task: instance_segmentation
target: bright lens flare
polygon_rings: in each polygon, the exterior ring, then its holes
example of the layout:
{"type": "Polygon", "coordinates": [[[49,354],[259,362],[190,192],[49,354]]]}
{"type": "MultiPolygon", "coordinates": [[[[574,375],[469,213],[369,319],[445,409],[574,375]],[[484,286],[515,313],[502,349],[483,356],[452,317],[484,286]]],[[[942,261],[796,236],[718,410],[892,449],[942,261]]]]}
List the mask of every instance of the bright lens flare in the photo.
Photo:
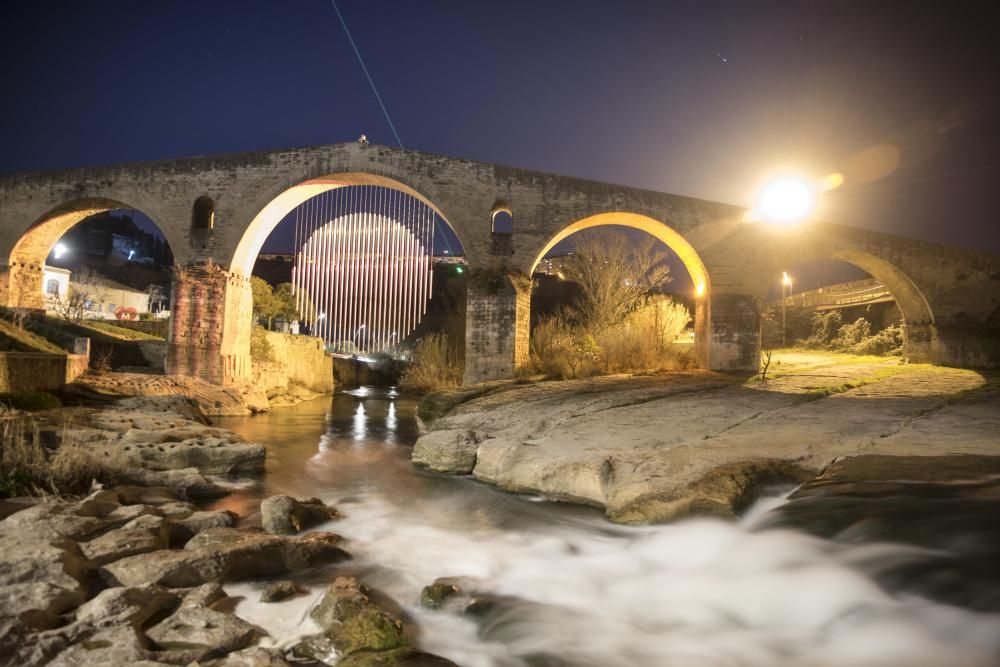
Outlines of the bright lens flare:
{"type": "Polygon", "coordinates": [[[770,222],[781,224],[789,224],[801,221],[810,215],[816,206],[815,186],[804,178],[784,176],[768,182],[762,190],[754,208],[757,218],[770,222]]]}

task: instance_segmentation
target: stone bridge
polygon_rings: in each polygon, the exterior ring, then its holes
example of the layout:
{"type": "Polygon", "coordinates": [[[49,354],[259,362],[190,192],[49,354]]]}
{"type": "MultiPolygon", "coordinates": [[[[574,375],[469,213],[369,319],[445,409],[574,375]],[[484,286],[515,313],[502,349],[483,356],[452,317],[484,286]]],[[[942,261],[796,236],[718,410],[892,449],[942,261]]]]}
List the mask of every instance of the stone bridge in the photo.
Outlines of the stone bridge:
{"type": "Polygon", "coordinates": [[[0,176],[0,300],[12,307],[40,307],[42,265],[59,236],[86,217],[113,208],[137,209],[151,218],[166,236],[176,261],[167,365],[168,372],[202,377],[222,384],[248,378],[251,319],[250,271],[263,242],[278,222],[304,200],[333,188],[362,184],[388,186],[415,196],[435,209],[460,238],[470,270],[466,344],[466,382],[511,376],[528,355],[530,277],[537,262],[560,240],[581,229],[614,223],[644,230],[665,242],[682,260],[696,285],[695,348],[699,365],[716,370],[754,371],[759,363],[760,306],[785,267],[811,259],[832,258],[855,264],[891,290],[905,319],[905,352],[912,360],[970,366],[995,365],[997,358],[984,332],[995,332],[1000,310],[1000,257],[828,223],[813,222],[788,230],[746,221],[744,208],[705,200],[381,146],[352,143],[0,176]],[[513,217],[513,233],[494,233],[492,219],[502,209],[513,217]]]}

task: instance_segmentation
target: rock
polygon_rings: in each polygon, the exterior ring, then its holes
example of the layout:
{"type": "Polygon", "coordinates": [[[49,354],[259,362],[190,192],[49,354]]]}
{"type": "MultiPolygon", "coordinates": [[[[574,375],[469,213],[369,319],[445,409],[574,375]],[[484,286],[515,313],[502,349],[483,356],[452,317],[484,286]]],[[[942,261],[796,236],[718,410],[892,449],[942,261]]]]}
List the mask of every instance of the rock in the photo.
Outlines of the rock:
{"type": "Polygon", "coordinates": [[[119,508],[121,504],[121,498],[118,492],[100,489],[95,491],[82,500],[72,506],[71,512],[80,516],[96,517],[102,518],[119,508]]]}
{"type": "Polygon", "coordinates": [[[0,521],[17,512],[27,509],[41,502],[38,498],[28,497],[15,497],[13,498],[6,498],[0,499],[0,521]]]}
{"type": "Polygon", "coordinates": [[[208,424],[208,419],[200,409],[198,403],[187,396],[173,395],[166,395],[162,396],[139,396],[120,399],[116,404],[118,408],[125,410],[134,410],[144,412],[157,412],[168,413],[179,418],[204,424],[208,424]]]}
{"type": "Polygon", "coordinates": [[[127,468],[124,474],[127,482],[168,488],[171,494],[182,498],[205,499],[221,497],[229,494],[231,490],[208,479],[195,468],[187,468],[176,470],[149,470],[139,467],[127,468]]]}
{"type": "Polygon", "coordinates": [[[112,490],[118,493],[122,503],[126,505],[135,505],[137,504],[157,506],[172,502],[177,501],[178,497],[168,488],[163,486],[121,485],[112,490]]]}
{"type": "Polygon", "coordinates": [[[278,581],[268,585],[261,593],[260,601],[264,603],[279,602],[301,593],[301,589],[293,582],[285,580],[278,581]]]}
{"type": "Polygon", "coordinates": [[[146,646],[144,640],[131,625],[124,625],[106,628],[98,631],[86,639],[69,647],[49,663],[49,667],[93,667],[99,665],[115,666],[140,664],[144,661],[154,661],[154,654],[146,646]]]}
{"type": "Polygon", "coordinates": [[[188,516],[180,519],[173,519],[172,523],[188,531],[193,535],[211,528],[230,528],[235,527],[238,518],[237,514],[228,510],[220,510],[218,511],[203,511],[195,512],[188,516]]]}
{"type": "Polygon", "coordinates": [[[86,624],[96,628],[130,624],[139,629],[152,617],[166,611],[170,611],[177,607],[179,600],[177,595],[159,586],[147,586],[145,587],[118,587],[106,589],[89,601],[80,606],[76,613],[76,623],[86,624]]]}
{"type": "Polygon", "coordinates": [[[216,611],[205,607],[181,607],[177,612],[147,630],[146,635],[165,653],[161,658],[171,662],[177,662],[180,655],[186,660],[197,661],[221,656],[246,647],[254,641],[257,635],[257,630],[254,626],[235,616],[216,611]]]}
{"type": "Polygon", "coordinates": [[[404,647],[388,651],[380,651],[376,652],[362,651],[349,655],[336,662],[337,667],[459,667],[453,662],[441,657],[404,647]]]}
{"type": "Polygon", "coordinates": [[[110,442],[97,448],[125,462],[128,466],[160,471],[195,468],[199,473],[221,475],[253,474],[262,473],[266,454],[264,445],[233,441],[217,437],[199,437],[177,442],[155,443],[131,442],[124,440],[110,442]]]}
{"type": "Polygon", "coordinates": [[[407,645],[401,620],[372,601],[368,589],[364,587],[354,577],[338,577],[324,594],[319,604],[310,612],[310,616],[324,629],[324,634],[341,655],[349,655],[358,651],[384,651],[399,648],[407,645]]]}
{"type": "Polygon", "coordinates": [[[440,579],[422,589],[420,601],[421,605],[430,609],[438,609],[449,598],[460,593],[462,591],[455,582],[447,579],[440,579]]]}
{"type": "Polygon", "coordinates": [[[710,469],[701,477],[685,487],[668,493],[655,493],[641,496],[621,507],[609,511],[609,519],[624,523],[641,524],[674,520],[694,515],[712,515],[731,519],[758,498],[761,489],[781,484],[799,483],[814,477],[812,472],[792,462],[780,459],[757,459],[721,465],[710,469]]]}
{"type": "Polygon", "coordinates": [[[117,508],[103,517],[105,521],[113,525],[122,526],[142,516],[147,516],[162,517],[162,512],[156,506],[143,504],[134,504],[132,505],[121,505],[117,508]]]}
{"type": "Polygon", "coordinates": [[[246,439],[236,433],[225,429],[193,423],[187,423],[180,426],[153,430],[147,429],[131,428],[125,432],[122,438],[126,443],[147,444],[182,443],[195,439],[211,439],[234,443],[245,443],[246,439]]]}
{"type": "Polygon", "coordinates": [[[41,503],[12,515],[0,522],[0,532],[25,532],[37,535],[61,536],[76,540],[85,539],[104,530],[108,524],[97,517],[79,516],[72,512],[74,504],[58,501],[41,503]]]}
{"type": "Polygon", "coordinates": [[[7,524],[11,519],[25,513],[21,512],[0,523],[0,613],[0,619],[10,620],[30,628],[47,628],[53,625],[59,615],[83,602],[86,592],[83,582],[91,571],[90,566],[74,542],[51,533],[33,530],[30,525],[13,527],[7,524]]]}
{"type": "Polygon", "coordinates": [[[214,603],[227,597],[227,595],[221,585],[217,583],[207,583],[192,589],[185,594],[181,603],[183,607],[198,606],[209,607],[214,603]]]}
{"type": "Polygon", "coordinates": [[[231,653],[223,658],[200,663],[201,667],[291,667],[291,663],[286,660],[281,652],[276,650],[270,650],[259,647],[252,647],[231,653]]]}
{"type": "Polygon", "coordinates": [[[185,546],[184,550],[157,552],[124,558],[102,568],[103,575],[110,581],[122,585],[132,586],[154,583],[170,587],[188,587],[210,582],[233,581],[281,575],[347,559],[349,555],[339,547],[340,537],[330,533],[311,533],[295,538],[278,537],[266,533],[224,528],[212,528],[195,535],[185,546]]]}
{"type": "Polygon", "coordinates": [[[260,506],[263,529],[272,534],[294,534],[306,528],[323,523],[340,516],[336,509],[327,506],[318,498],[297,499],[284,495],[277,495],[265,499],[260,506]]]}
{"type": "Polygon", "coordinates": [[[84,555],[96,565],[104,565],[126,557],[165,549],[169,543],[169,532],[161,517],[152,518],[148,520],[132,522],[131,527],[112,530],[88,542],[79,545],[84,555]]]}
{"type": "Polygon", "coordinates": [[[419,438],[414,447],[412,454],[413,463],[441,473],[454,474],[470,474],[475,468],[480,437],[474,430],[453,430],[434,431],[419,438]]]}

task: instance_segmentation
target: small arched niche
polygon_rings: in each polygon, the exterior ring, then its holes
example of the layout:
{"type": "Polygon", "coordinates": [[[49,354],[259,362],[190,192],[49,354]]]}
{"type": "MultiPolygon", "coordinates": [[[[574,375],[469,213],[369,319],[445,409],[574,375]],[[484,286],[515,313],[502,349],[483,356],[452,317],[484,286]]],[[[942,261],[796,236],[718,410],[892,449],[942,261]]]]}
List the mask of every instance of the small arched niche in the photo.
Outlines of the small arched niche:
{"type": "Polygon", "coordinates": [[[505,206],[498,208],[494,208],[491,214],[491,230],[493,234],[509,236],[513,234],[513,219],[511,210],[505,206]]]}
{"type": "Polygon", "coordinates": [[[208,231],[214,229],[214,217],[215,205],[213,200],[206,195],[202,195],[195,200],[192,209],[192,216],[191,229],[197,231],[208,231]]]}

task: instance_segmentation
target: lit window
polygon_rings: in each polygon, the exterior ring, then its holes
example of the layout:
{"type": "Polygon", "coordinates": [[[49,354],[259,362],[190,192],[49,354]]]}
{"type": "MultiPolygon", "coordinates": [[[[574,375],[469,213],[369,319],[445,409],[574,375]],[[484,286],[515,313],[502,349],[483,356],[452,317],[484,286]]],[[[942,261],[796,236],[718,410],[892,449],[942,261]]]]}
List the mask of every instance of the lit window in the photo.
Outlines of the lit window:
{"type": "Polygon", "coordinates": [[[46,293],[49,295],[59,297],[59,281],[56,279],[48,279],[46,286],[46,293]]]}

